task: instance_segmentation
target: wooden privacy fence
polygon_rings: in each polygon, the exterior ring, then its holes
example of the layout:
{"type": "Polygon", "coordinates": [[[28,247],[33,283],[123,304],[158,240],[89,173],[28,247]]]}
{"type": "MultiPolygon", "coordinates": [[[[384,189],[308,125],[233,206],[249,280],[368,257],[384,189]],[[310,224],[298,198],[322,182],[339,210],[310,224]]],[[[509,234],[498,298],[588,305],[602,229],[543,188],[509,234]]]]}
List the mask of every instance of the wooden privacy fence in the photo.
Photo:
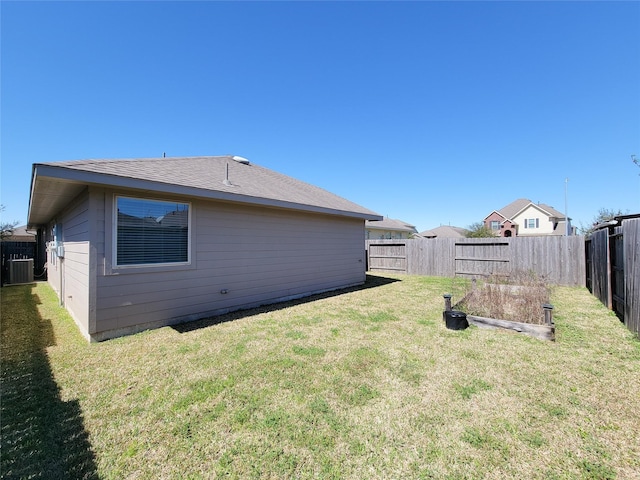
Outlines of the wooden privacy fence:
{"type": "Polygon", "coordinates": [[[552,284],[578,286],[584,286],[586,273],[584,236],[558,237],[543,237],[481,238],[476,239],[468,238],[461,239],[449,238],[394,240],[366,240],[368,268],[371,271],[392,271],[420,275],[451,277],[459,276],[472,278],[493,275],[509,276],[517,272],[532,272],[552,284]]]}
{"type": "Polygon", "coordinates": [[[396,241],[388,241],[380,240],[375,243],[367,240],[367,262],[368,270],[378,270],[395,271],[407,273],[407,264],[406,243],[396,243],[396,241]]]}
{"type": "Polygon", "coordinates": [[[613,310],[631,331],[640,337],[640,218],[630,218],[618,217],[617,223],[595,231],[586,242],[587,287],[604,305],[613,310]]]}

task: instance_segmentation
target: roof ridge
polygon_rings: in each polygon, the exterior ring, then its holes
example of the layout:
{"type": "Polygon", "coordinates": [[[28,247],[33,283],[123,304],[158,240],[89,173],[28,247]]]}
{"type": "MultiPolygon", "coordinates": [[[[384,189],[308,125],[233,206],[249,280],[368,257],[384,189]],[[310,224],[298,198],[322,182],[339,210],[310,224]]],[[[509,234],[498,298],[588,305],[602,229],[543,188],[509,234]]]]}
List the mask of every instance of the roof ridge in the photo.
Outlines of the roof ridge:
{"type": "Polygon", "coordinates": [[[112,158],[92,158],[78,159],[59,161],[41,162],[38,164],[55,165],[80,164],[105,163],[128,162],[162,161],[190,160],[201,159],[214,159],[227,158],[232,159],[235,155],[201,155],[199,156],[181,156],[145,157],[140,157],[136,158],[132,157],[112,158]]]}

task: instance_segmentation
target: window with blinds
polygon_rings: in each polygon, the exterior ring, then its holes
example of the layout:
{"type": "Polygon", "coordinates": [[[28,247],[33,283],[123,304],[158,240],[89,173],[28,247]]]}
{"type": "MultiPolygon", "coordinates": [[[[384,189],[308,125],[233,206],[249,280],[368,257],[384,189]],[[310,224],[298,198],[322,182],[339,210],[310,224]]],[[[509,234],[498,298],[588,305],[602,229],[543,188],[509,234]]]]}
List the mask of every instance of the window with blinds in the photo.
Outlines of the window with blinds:
{"type": "Polygon", "coordinates": [[[116,266],[138,265],[189,263],[189,234],[190,212],[189,204],[127,197],[116,197],[116,266]]]}

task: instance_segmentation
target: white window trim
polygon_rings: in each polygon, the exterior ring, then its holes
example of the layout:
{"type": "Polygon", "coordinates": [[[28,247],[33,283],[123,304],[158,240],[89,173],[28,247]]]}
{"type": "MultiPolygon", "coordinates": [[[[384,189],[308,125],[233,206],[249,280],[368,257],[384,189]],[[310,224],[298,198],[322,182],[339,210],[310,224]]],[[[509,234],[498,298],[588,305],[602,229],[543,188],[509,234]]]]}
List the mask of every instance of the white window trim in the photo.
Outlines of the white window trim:
{"type": "Polygon", "coordinates": [[[115,194],[113,197],[112,212],[112,270],[129,270],[134,269],[137,271],[144,269],[163,269],[176,267],[181,268],[192,265],[192,232],[193,228],[192,219],[192,203],[188,201],[159,198],[115,194]],[[187,262],[182,262],[151,263],[118,265],[117,261],[117,251],[118,213],[118,198],[124,198],[154,202],[175,203],[180,203],[188,206],[187,256],[187,262]]]}

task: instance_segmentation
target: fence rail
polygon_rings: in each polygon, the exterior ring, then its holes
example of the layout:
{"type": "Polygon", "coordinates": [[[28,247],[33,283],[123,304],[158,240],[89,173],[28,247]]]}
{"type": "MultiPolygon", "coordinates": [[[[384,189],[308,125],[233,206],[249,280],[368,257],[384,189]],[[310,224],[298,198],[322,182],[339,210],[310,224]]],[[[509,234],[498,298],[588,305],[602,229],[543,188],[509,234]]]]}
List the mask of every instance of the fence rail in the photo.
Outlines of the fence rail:
{"type": "Polygon", "coordinates": [[[406,245],[403,243],[387,243],[383,244],[373,244],[368,248],[367,263],[370,270],[388,270],[406,272],[407,266],[406,245]]]}
{"type": "Polygon", "coordinates": [[[370,271],[399,271],[410,274],[451,277],[455,276],[474,277],[497,275],[509,276],[517,272],[533,272],[553,284],[577,286],[585,286],[586,269],[584,251],[586,242],[582,236],[568,237],[519,237],[500,239],[457,239],[449,238],[394,240],[367,240],[367,251],[368,267],[370,271]]]}

